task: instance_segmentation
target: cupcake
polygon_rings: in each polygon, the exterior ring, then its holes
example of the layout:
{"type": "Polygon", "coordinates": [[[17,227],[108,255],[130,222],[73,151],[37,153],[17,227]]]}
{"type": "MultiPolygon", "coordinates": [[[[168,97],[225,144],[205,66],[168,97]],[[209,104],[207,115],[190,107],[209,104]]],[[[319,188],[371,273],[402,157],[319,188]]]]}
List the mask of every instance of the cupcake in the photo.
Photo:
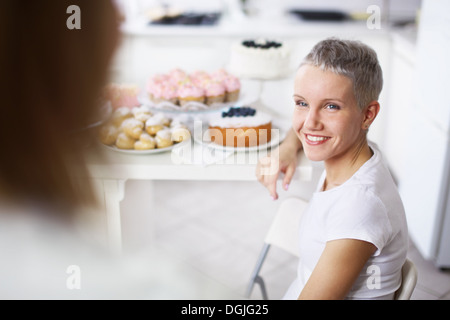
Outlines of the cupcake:
{"type": "Polygon", "coordinates": [[[168,72],[169,82],[170,82],[174,85],[178,85],[186,82],[188,78],[188,74],[184,71],[178,68],[172,70],[168,72]]]}
{"type": "Polygon", "coordinates": [[[214,103],[223,103],[225,100],[225,96],[226,92],[225,87],[221,83],[215,82],[211,82],[206,86],[205,90],[206,102],[207,105],[211,105],[214,103]]]}
{"type": "Polygon", "coordinates": [[[157,74],[150,78],[147,84],[149,86],[151,86],[153,84],[158,84],[167,82],[170,80],[170,76],[166,74],[157,74]]]}
{"type": "Polygon", "coordinates": [[[230,76],[228,72],[224,69],[220,69],[212,73],[211,74],[210,76],[213,81],[217,82],[221,82],[221,83],[229,76],[230,76]]]}
{"type": "Polygon", "coordinates": [[[167,82],[162,82],[164,83],[153,84],[153,85],[149,90],[150,93],[152,97],[152,100],[156,103],[158,103],[166,101],[176,104],[177,102],[177,87],[171,83],[167,82]]]}
{"type": "Polygon", "coordinates": [[[139,90],[136,85],[120,84],[109,84],[104,90],[103,94],[105,100],[110,101],[113,109],[116,109],[122,107],[132,108],[140,105],[139,100],[138,102],[137,95],[139,90]]]}
{"type": "Polygon", "coordinates": [[[211,78],[209,74],[207,72],[203,71],[197,71],[189,75],[189,78],[194,85],[199,87],[204,88],[211,82],[211,78]]]}
{"type": "Polygon", "coordinates": [[[170,78],[168,75],[164,74],[157,74],[152,77],[147,81],[146,90],[151,101],[152,99],[153,101],[153,94],[154,86],[160,85],[165,83],[169,83],[170,78]]]}
{"type": "Polygon", "coordinates": [[[200,87],[196,86],[192,84],[184,84],[178,88],[178,99],[180,106],[183,106],[188,103],[193,101],[195,102],[204,103],[205,99],[205,94],[204,90],[200,87]]]}
{"type": "Polygon", "coordinates": [[[223,82],[224,85],[226,89],[226,102],[234,102],[238,100],[240,92],[241,86],[240,80],[236,77],[229,74],[223,82]]]}

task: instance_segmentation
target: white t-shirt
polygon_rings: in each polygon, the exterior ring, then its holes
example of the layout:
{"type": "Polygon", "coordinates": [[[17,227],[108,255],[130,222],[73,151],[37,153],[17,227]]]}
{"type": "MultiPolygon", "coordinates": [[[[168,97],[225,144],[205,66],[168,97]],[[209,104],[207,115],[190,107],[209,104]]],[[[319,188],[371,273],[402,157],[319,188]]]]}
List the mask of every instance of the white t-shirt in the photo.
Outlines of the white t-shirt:
{"type": "Polygon", "coordinates": [[[389,171],[383,161],[380,153],[374,144],[369,143],[374,154],[351,178],[341,185],[326,191],[321,191],[326,175],[325,171],[319,182],[317,191],[313,195],[308,207],[303,214],[299,230],[300,252],[300,259],[297,271],[297,276],[285,295],[283,299],[297,299],[315,267],[325,247],[327,241],[342,239],[356,239],[370,242],[378,248],[363,268],[346,299],[392,299],[401,282],[401,269],[406,257],[408,242],[408,234],[404,208],[396,186],[389,171]]]}

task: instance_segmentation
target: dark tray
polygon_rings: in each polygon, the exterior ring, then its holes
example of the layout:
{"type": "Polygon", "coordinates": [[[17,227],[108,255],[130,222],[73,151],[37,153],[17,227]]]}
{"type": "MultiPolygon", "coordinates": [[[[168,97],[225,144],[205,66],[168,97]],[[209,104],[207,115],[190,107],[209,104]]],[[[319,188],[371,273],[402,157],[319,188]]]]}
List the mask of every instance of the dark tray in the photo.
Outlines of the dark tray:
{"type": "Polygon", "coordinates": [[[316,21],[341,21],[349,19],[349,17],[346,13],[338,11],[326,10],[303,10],[293,9],[288,11],[290,13],[294,15],[295,15],[303,20],[316,21]]]}
{"type": "Polygon", "coordinates": [[[185,13],[175,17],[165,17],[159,20],[151,21],[150,24],[153,25],[179,25],[202,26],[207,26],[216,25],[221,17],[221,13],[185,13]]]}

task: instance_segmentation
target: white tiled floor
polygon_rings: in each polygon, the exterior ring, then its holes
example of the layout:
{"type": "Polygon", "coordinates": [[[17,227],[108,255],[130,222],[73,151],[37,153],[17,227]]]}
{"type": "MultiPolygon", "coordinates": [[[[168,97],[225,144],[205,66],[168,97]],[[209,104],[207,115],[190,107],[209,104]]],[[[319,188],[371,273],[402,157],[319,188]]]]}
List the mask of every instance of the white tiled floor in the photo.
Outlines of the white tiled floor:
{"type": "MultiPolygon", "coordinates": [[[[149,243],[153,243],[179,257],[203,273],[230,288],[239,295],[243,295],[262,246],[264,237],[271,223],[273,217],[280,203],[284,198],[295,195],[295,191],[280,194],[281,199],[275,202],[271,200],[265,189],[256,182],[214,182],[160,181],[151,183],[146,181],[127,181],[126,196],[122,203],[123,221],[123,235],[126,248],[138,247],[143,248],[149,243]],[[137,189],[145,191],[153,201],[144,202],[133,196],[137,189]]],[[[424,260],[412,243],[408,255],[418,268],[419,280],[411,299],[450,299],[450,272],[443,272],[434,267],[432,262],[424,260]]],[[[280,299],[295,275],[296,258],[274,247],[269,252],[261,273],[266,282],[270,299],[280,299]]],[[[251,299],[261,299],[259,288],[255,287],[251,299]]]]}

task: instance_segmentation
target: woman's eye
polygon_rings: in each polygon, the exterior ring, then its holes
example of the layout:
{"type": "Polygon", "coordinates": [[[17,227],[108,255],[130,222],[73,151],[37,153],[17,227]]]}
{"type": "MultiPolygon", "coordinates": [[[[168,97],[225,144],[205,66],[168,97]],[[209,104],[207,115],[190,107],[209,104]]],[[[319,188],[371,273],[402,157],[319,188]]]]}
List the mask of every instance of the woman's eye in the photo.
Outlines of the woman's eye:
{"type": "Polygon", "coordinates": [[[306,102],[302,101],[297,101],[296,104],[297,106],[302,107],[307,107],[308,105],[306,102]]]}
{"type": "Polygon", "coordinates": [[[327,107],[327,109],[334,110],[338,110],[341,108],[337,105],[333,104],[329,104],[325,107],[327,107]]]}

